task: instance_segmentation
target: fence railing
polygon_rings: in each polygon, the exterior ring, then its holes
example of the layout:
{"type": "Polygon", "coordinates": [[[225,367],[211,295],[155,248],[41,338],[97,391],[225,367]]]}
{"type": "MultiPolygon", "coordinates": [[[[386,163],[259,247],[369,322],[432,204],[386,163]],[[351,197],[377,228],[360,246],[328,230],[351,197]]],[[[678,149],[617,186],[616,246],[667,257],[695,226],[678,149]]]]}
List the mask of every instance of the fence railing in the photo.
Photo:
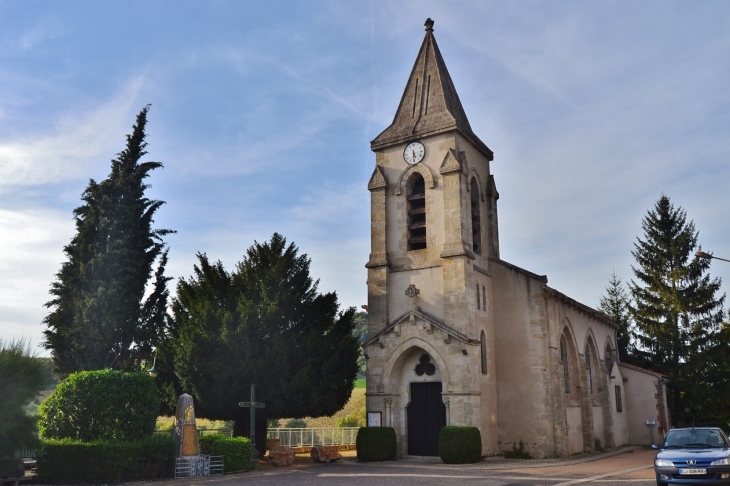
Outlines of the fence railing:
{"type": "MultiPolygon", "coordinates": [[[[199,436],[211,434],[220,434],[228,436],[228,437],[232,437],[232,430],[228,429],[198,429],[198,434],[199,436]]],[[[171,429],[165,429],[163,430],[155,430],[155,434],[162,434],[171,435],[171,429]]]]}
{"type": "Polygon", "coordinates": [[[200,437],[201,435],[216,434],[220,434],[225,435],[229,437],[232,437],[232,430],[228,429],[198,429],[198,433],[200,437]]]}
{"type": "Polygon", "coordinates": [[[25,459],[35,459],[36,455],[36,451],[34,449],[24,448],[23,448],[20,454],[20,458],[25,459]]]}
{"type": "Polygon", "coordinates": [[[268,429],[267,434],[267,439],[280,439],[280,445],[292,447],[302,447],[318,445],[355,445],[359,427],[339,427],[337,428],[284,428],[268,429]]]}

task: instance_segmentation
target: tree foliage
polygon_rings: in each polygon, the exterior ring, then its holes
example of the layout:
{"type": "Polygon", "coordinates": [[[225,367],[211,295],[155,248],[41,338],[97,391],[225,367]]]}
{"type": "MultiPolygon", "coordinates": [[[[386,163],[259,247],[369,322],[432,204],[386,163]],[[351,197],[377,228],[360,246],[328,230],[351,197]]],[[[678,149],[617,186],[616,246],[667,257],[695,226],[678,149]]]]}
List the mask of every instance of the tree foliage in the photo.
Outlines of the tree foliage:
{"type": "MultiPolygon", "coordinates": [[[[676,209],[667,196],[662,196],[642,221],[643,238],[637,238],[633,254],[637,265],[632,267],[635,277],[629,285],[633,303],[628,309],[636,325],[639,347],[648,353],[652,370],[668,375],[669,401],[674,424],[711,420],[704,406],[713,399],[721,402],[728,389],[722,382],[724,365],[727,361],[727,330],[722,326],[724,295],[719,295],[721,280],[709,276],[709,260],[696,257],[698,234],[692,221],[687,221],[686,212],[680,207],[676,209]]],[[[723,421],[727,421],[730,415],[726,410],[723,421]]],[[[725,400],[725,411],[730,403],[725,400]]]]}
{"type": "Polygon", "coordinates": [[[362,345],[368,339],[368,314],[365,312],[356,312],[354,316],[354,334],[357,339],[360,346],[360,350],[358,360],[358,375],[364,377],[366,370],[366,362],[362,345]]]}
{"type": "Polygon", "coordinates": [[[56,389],[41,405],[41,436],[46,439],[70,439],[88,442],[104,440],[119,441],[135,441],[150,436],[154,431],[159,408],[159,398],[155,380],[144,372],[122,372],[109,369],[74,373],[61,382],[56,389]]]}
{"type": "Polygon", "coordinates": [[[354,335],[354,308],[339,313],[336,293],[320,294],[309,273],[310,259],[278,234],[274,234],[269,242],[253,244],[232,273],[227,272],[220,262],[211,263],[205,254],[199,254],[192,278],[178,280],[177,295],[172,304],[173,322],[159,361],[165,371],[161,377],[174,385],[175,393],[170,392],[170,398],[182,390],[196,397],[196,415],[213,419],[236,420],[235,434],[240,420],[246,420],[249,412],[237,406],[240,401],[248,401],[251,383],[256,385],[256,399],[266,403],[266,408],[257,410],[257,418],[275,418],[331,415],[340,409],[350,397],[357,371],[358,342],[354,335]]]}
{"type": "Polygon", "coordinates": [[[617,338],[617,344],[619,356],[622,361],[632,363],[635,353],[633,325],[629,311],[629,306],[630,302],[628,294],[621,279],[614,272],[609,279],[608,285],[605,288],[606,294],[600,297],[598,309],[612,318],[616,323],[618,327],[617,338]]]}
{"type": "Polygon", "coordinates": [[[127,135],[127,146],[112,162],[110,175],[100,183],[91,180],[82,196],[83,204],[74,210],[76,233],[72,240],[64,249],[67,258],[51,287],[52,300],[46,304],[51,311],[44,320],[46,326],[44,346],[52,352],[54,371],[61,378],[75,371],[111,368],[129,370],[139,367],[140,361],[148,357],[164,329],[168,294],[166,285],[169,278],[164,276],[167,254],[162,237],[173,232],[169,230],[152,229],[153,216],[164,202],[146,198],[146,180],[152,170],[162,167],[160,162],[139,162],[147,154],[145,141],[148,106],[139,113],[131,135],[127,135]],[[145,290],[157,259],[159,263],[155,272],[152,293],[144,300],[145,290]]]}
{"type": "Polygon", "coordinates": [[[0,459],[10,457],[24,447],[37,445],[38,437],[36,423],[37,419],[26,413],[23,407],[29,403],[43,389],[47,379],[47,372],[46,363],[34,355],[26,341],[20,340],[7,342],[0,340],[0,410],[2,414],[0,421],[0,459]]]}

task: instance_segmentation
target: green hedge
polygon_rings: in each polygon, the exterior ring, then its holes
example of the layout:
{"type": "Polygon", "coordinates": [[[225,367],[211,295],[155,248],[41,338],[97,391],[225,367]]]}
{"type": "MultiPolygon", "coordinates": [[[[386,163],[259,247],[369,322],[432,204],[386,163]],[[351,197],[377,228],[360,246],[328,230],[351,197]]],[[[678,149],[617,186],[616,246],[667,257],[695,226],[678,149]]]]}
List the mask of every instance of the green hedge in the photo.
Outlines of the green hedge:
{"type": "Polygon", "coordinates": [[[168,435],[155,435],[146,439],[135,442],[80,442],[69,439],[55,440],[44,440],[40,450],[37,454],[37,472],[39,481],[43,484],[74,484],[78,483],[113,484],[135,480],[148,480],[169,478],[173,477],[175,456],[174,444],[168,435]]]}
{"type": "Polygon", "coordinates": [[[357,457],[360,462],[368,462],[392,460],[396,459],[397,444],[395,430],[391,427],[360,427],[356,440],[357,457]]]}
{"type": "Polygon", "coordinates": [[[479,429],[475,427],[463,426],[446,426],[440,429],[439,440],[439,454],[443,462],[447,464],[454,464],[475,463],[481,461],[481,437],[479,429]]]}
{"type": "Polygon", "coordinates": [[[159,408],[159,399],[155,380],[144,372],[122,372],[107,369],[74,373],[60,383],[54,392],[42,404],[40,410],[41,419],[40,424],[41,437],[47,439],[61,439],[68,438],[84,442],[105,441],[131,442],[150,436],[154,431],[159,408]]]}
{"type": "Polygon", "coordinates": [[[201,454],[216,456],[223,456],[224,460],[224,472],[231,472],[251,469],[251,444],[250,439],[241,437],[230,437],[220,434],[207,434],[199,437],[199,441],[201,454]]]}

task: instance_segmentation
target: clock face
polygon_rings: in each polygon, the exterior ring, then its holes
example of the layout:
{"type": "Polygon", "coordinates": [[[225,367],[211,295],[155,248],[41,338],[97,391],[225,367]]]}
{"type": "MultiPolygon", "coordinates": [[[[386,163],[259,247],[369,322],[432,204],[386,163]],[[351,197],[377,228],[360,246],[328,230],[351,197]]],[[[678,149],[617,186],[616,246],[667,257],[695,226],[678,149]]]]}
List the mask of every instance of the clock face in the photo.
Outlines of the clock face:
{"type": "Polygon", "coordinates": [[[423,144],[419,142],[413,142],[408,144],[404,150],[403,156],[405,161],[409,164],[412,165],[416,164],[422,161],[425,155],[425,148],[423,144]]]}

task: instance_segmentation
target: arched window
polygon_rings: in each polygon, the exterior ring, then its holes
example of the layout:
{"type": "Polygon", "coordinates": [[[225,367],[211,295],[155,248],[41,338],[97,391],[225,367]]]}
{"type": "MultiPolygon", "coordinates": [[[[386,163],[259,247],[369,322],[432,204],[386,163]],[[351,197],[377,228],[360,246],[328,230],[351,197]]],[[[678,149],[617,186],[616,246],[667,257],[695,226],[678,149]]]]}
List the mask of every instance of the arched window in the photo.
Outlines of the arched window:
{"type": "Polygon", "coordinates": [[[480,337],[481,359],[481,370],[482,374],[487,374],[487,346],[485,333],[483,330],[480,337]]]}
{"type": "Polygon", "coordinates": [[[407,185],[407,213],[408,235],[408,250],[416,250],[427,248],[426,230],[425,183],[423,177],[418,173],[413,173],[409,179],[407,185]]]}
{"type": "Polygon", "coordinates": [[[605,352],[605,359],[604,359],[607,370],[610,373],[615,359],[613,350],[610,342],[607,342],[605,352]]]}
{"type": "Polygon", "coordinates": [[[563,367],[564,381],[564,385],[565,393],[570,393],[570,373],[568,361],[568,355],[567,342],[564,335],[560,339],[560,356],[563,367]]]}
{"type": "Polygon", "coordinates": [[[472,247],[475,254],[482,254],[481,233],[481,227],[479,197],[479,189],[475,178],[472,178],[470,186],[471,200],[472,239],[472,247]]]}
{"type": "Polygon", "coordinates": [[[476,287],[476,293],[477,309],[479,310],[481,309],[480,302],[480,292],[479,285],[477,282],[476,287]]]}
{"type": "Polygon", "coordinates": [[[588,376],[589,385],[589,389],[591,396],[593,393],[593,370],[591,364],[592,360],[591,355],[591,348],[589,343],[586,343],[585,352],[585,356],[586,368],[588,376]]]}

